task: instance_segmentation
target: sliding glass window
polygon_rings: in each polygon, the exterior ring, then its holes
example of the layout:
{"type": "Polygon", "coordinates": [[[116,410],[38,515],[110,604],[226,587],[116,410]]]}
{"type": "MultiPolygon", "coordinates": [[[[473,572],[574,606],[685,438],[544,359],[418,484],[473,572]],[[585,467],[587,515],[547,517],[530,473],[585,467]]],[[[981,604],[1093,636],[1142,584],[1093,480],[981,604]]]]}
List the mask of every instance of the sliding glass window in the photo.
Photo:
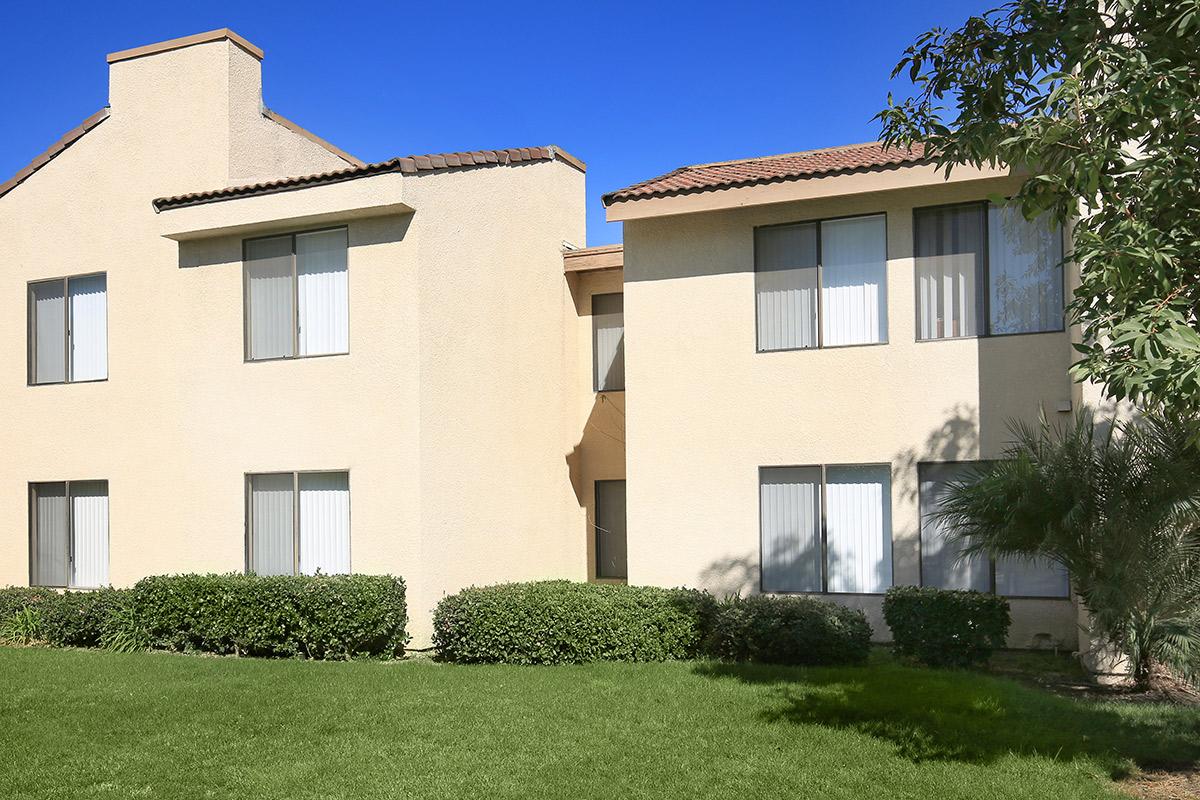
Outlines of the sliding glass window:
{"type": "Polygon", "coordinates": [[[87,480],[35,483],[30,484],[30,523],[31,585],[70,588],[93,588],[105,586],[109,581],[109,511],[108,482],[104,480],[87,480]]]}
{"type": "Polygon", "coordinates": [[[770,467],[760,469],[761,589],[765,592],[883,593],[892,585],[891,475],[889,465],[770,467]]]}
{"type": "Polygon", "coordinates": [[[244,243],[245,275],[245,355],[247,360],[265,360],[348,353],[348,241],[346,228],[328,230],[249,240],[244,243]]]}
{"type": "Polygon", "coordinates": [[[759,352],[882,343],[887,341],[886,248],[886,217],[882,214],[867,216],[763,227],[755,229],[755,265],[757,345],[759,352]]]}
{"type": "Polygon", "coordinates": [[[937,516],[941,501],[950,487],[958,482],[973,480],[985,466],[985,462],[956,462],[952,463],[927,463],[919,465],[919,497],[921,521],[920,541],[922,585],[946,589],[970,589],[1014,597],[1067,598],[1071,594],[1068,572],[1059,565],[1044,558],[1003,557],[992,560],[982,555],[965,556],[961,542],[954,539],[946,522],[937,516]]]}
{"type": "Polygon", "coordinates": [[[914,215],[917,299],[917,336],[918,340],[1059,331],[1064,327],[1063,253],[1061,229],[1047,219],[1025,220],[1019,208],[980,202],[915,210],[914,215]]]}
{"type": "Polygon", "coordinates": [[[107,379],[107,297],[106,274],[98,273],[29,283],[28,300],[29,338],[28,380],[31,385],[73,382],[101,381],[107,379]]]}
{"type": "Polygon", "coordinates": [[[601,480],[594,483],[595,505],[595,557],[597,578],[627,578],[626,495],[626,482],[622,480],[601,480]]]}
{"type": "Polygon", "coordinates": [[[258,575],[325,574],[346,574],[350,572],[350,515],[349,478],[347,472],[284,472],[247,475],[247,571],[258,575]]]}

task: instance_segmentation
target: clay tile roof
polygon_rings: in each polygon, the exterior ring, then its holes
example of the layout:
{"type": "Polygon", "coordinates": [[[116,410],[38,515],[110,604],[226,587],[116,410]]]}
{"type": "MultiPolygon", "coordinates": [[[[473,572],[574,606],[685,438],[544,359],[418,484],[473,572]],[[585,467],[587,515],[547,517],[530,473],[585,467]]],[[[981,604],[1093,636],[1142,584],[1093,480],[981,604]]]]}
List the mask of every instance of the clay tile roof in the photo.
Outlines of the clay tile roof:
{"type": "Polygon", "coordinates": [[[778,155],[681,167],[671,172],[604,195],[603,202],[606,206],[616,202],[642,199],[784,181],[848,172],[883,168],[925,161],[923,148],[920,144],[911,149],[886,148],[881,142],[866,143],[778,155]]]}
{"type": "Polygon", "coordinates": [[[11,191],[81,138],[88,132],[108,118],[110,110],[106,107],[87,118],[78,126],[65,134],[48,149],[36,157],[27,165],[6,181],[0,184],[0,197],[11,191]]]}
{"type": "Polygon", "coordinates": [[[411,174],[456,168],[497,164],[507,165],[527,162],[559,159],[583,171],[587,166],[556,145],[542,147],[419,155],[395,158],[385,161],[304,176],[282,178],[277,180],[154,199],[153,204],[157,211],[244,196],[281,192],[316,185],[334,183],[374,175],[397,172],[411,174]]]}

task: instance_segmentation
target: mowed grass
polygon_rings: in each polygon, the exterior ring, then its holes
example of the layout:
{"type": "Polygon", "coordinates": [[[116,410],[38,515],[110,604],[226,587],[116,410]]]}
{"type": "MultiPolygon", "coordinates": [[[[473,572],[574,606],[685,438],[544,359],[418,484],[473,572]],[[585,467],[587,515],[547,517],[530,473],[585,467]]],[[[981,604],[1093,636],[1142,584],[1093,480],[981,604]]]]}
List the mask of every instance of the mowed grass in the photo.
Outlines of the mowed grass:
{"type": "Polygon", "coordinates": [[[1200,760],[1200,711],[1190,708],[1066,699],[1006,678],[908,668],[879,653],[861,668],[796,669],[687,663],[540,668],[451,666],[422,661],[391,663],[318,663],[0,647],[0,797],[9,798],[733,798],[1092,798],[1117,796],[1109,777],[1140,766],[1181,765],[1200,760]]]}

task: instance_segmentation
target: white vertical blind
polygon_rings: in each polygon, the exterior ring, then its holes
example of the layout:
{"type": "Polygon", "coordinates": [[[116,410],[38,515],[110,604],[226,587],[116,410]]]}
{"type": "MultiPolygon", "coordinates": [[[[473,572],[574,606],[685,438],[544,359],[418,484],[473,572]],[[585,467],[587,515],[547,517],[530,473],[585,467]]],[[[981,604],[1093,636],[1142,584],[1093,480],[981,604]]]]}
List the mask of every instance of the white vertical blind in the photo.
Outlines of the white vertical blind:
{"type": "Polygon", "coordinates": [[[984,250],[984,207],[981,203],[961,206],[918,210],[915,214],[915,251],[916,258],[918,335],[919,339],[930,339],[979,335],[984,297],[979,286],[982,275],[982,261],[984,250]]]}
{"type": "Polygon", "coordinates": [[[293,316],[293,282],[292,239],[288,236],[248,241],[246,245],[247,294],[250,359],[266,359],[292,356],[295,330],[293,316]]]}
{"type": "Polygon", "coordinates": [[[350,506],[348,473],[343,472],[301,473],[299,477],[300,499],[300,573],[315,574],[318,570],[324,574],[345,574],[350,572],[350,506]]]}
{"type": "Polygon", "coordinates": [[[624,355],[623,293],[592,295],[592,310],[594,365],[595,372],[594,383],[597,391],[620,391],[625,390],[624,355]]]}
{"type": "Polygon", "coordinates": [[[882,215],[862,217],[821,222],[821,317],[823,344],[829,346],[876,343],[887,341],[886,262],[886,218],[882,215]]]}
{"type": "Polygon", "coordinates": [[[818,345],[817,327],[818,315],[817,280],[818,239],[816,223],[759,228],[755,232],[755,271],[757,334],[757,346],[760,351],[812,348],[818,345]]]}
{"type": "Polygon", "coordinates": [[[826,535],[828,591],[851,593],[881,593],[892,585],[892,547],[890,481],[890,466],[830,466],[826,471],[826,535]]]}
{"type": "Polygon", "coordinates": [[[34,349],[34,382],[40,384],[66,381],[66,338],[64,280],[55,280],[32,284],[35,344],[34,349]]]}
{"type": "Polygon", "coordinates": [[[1060,330],[1064,324],[1063,280],[1061,268],[1062,252],[1061,229],[1044,218],[1031,221],[1025,219],[1019,207],[991,205],[988,215],[990,332],[994,334],[1034,332],[1060,330]]]}
{"type": "Polygon", "coordinates": [[[985,592],[990,590],[990,564],[987,556],[975,555],[965,559],[962,555],[962,545],[948,539],[949,527],[935,516],[949,483],[966,478],[973,465],[964,463],[921,464],[919,494],[921,521],[920,536],[922,585],[946,589],[971,589],[985,592]]]}
{"type": "Polygon", "coordinates": [[[627,578],[626,494],[625,480],[606,480],[595,482],[595,516],[597,531],[596,541],[597,545],[596,559],[597,577],[606,578],[627,578]]]}
{"type": "Polygon", "coordinates": [[[252,548],[250,562],[251,571],[260,575],[289,575],[294,573],[294,518],[293,473],[252,475],[250,481],[251,485],[250,514],[252,548]]]}
{"type": "Polygon", "coordinates": [[[820,499],[821,471],[820,467],[779,467],[760,470],[761,574],[762,590],[766,592],[818,592],[822,590],[821,514],[820,499]]]}
{"type": "Polygon", "coordinates": [[[34,491],[36,538],[34,558],[34,571],[33,582],[38,585],[61,587],[68,586],[71,581],[71,571],[69,559],[69,525],[68,502],[65,482],[34,484],[34,491]]]}
{"type": "Polygon", "coordinates": [[[67,285],[70,298],[71,363],[70,368],[70,380],[77,381],[100,380],[107,378],[107,307],[106,274],[70,278],[67,285]]]}
{"type": "Polygon", "coordinates": [[[1009,556],[1000,556],[995,562],[996,594],[1008,596],[1047,597],[1060,598],[1068,597],[1070,592],[1068,573],[1063,567],[1043,557],[1025,558],[1009,556]]]}
{"type": "Polygon", "coordinates": [[[348,352],[348,302],[347,229],[334,230],[296,235],[296,261],[299,335],[299,356],[343,353],[348,352]]]}
{"type": "Polygon", "coordinates": [[[105,586],[109,584],[109,501],[107,481],[78,481],[70,483],[73,550],[73,586],[91,588],[105,586]]]}

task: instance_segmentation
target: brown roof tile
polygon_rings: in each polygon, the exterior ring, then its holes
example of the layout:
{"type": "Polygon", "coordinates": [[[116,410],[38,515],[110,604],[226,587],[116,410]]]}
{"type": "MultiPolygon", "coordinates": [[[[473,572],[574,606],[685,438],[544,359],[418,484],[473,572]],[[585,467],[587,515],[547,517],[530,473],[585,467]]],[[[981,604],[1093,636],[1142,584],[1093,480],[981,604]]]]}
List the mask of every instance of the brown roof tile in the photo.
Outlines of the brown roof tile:
{"type": "Polygon", "coordinates": [[[605,206],[617,202],[799,179],[816,176],[890,167],[924,161],[924,149],[920,144],[910,150],[887,148],[880,142],[866,143],[740,160],[685,166],[668,173],[604,195],[602,199],[605,206]]]}
{"type": "Polygon", "coordinates": [[[83,121],[80,125],[65,134],[45,151],[36,157],[27,165],[6,181],[0,184],[0,198],[15,188],[73,144],[89,131],[109,117],[109,108],[103,108],[83,121]]]}
{"type": "Polygon", "coordinates": [[[315,185],[334,183],[373,175],[397,172],[408,174],[464,167],[552,160],[557,158],[582,170],[586,169],[582,162],[555,145],[541,147],[420,155],[394,158],[390,160],[310,175],[284,178],[272,181],[155,199],[152,204],[158,211],[243,196],[280,192],[315,185]]]}

